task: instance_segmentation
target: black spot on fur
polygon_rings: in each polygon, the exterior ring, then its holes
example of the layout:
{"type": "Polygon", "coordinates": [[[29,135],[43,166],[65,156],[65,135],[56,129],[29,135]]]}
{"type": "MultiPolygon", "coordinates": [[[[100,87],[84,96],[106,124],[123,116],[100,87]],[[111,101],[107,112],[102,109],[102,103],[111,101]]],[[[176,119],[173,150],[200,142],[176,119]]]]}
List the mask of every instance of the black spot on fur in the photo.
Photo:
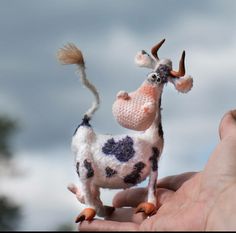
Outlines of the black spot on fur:
{"type": "Polygon", "coordinates": [[[124,177],[124,181],[125,183],[129,183],[134,185],[137,184],[141,177],[140,172],[141,174],[142,170],[146,165],[142,162],[139,162],[135,164],[132,172],[126,176],[124,177]]]}
{"type": "Polygon", "coordinates": [[[133,148],[133,140],[131,137],[127,136],[124,139],[120,140],[117,142],[112,138],[108,140],[107,141],[102,148],[103,153],[107,155],[114,155],[118,161],[119,160],[121,162],[126,162],[134,156],[135,152],[135,151],[133,148]]]}
{"type": "Polygon", "coordinates": [[[86,160],[84,160],[84,166],[87,170],[87,178],[90,178],[94,176],[94,171],[92,167],[91,163],[86,160]]]}
{"type": "Polygon", "coordinates": [[[106,176],[106,177],[110,178],[111,177],[116,174],[117,174],[117,171],[112,169],[113,168],[107,167],[105,168],[106,176]]]}
{"type": "Polygon", "coordinates": [[[157,171],[158,165],[158,161],[159,153],[160,153],[157,147],[153,147],[152,149],[153,153],[149,160],[152,161],[152,169],[153,171],[157,171]]]}
{"type": "Polygon", "coordinates": [[[76,170],[79,177],[80,177],[79,168],[80,163],[78,161],[76,165],[76,170]]]}
{"type": "Polygon", "coordinates": [[[91,119],[86,115],[85,114],[83,120],[82,118],[82,123],[78,125],[78,126],[75,131],[74,134],[75,135],[79,127],[84,126],[91,127],[90,123],[89,122],[91,119]]]}
{"type": "Polygon", "coordinates": [[[159,122],[158,129],[158,133],[161,138],[163,138],[164,132],[163,131],[162,124],[163,123],[159,122]]]}

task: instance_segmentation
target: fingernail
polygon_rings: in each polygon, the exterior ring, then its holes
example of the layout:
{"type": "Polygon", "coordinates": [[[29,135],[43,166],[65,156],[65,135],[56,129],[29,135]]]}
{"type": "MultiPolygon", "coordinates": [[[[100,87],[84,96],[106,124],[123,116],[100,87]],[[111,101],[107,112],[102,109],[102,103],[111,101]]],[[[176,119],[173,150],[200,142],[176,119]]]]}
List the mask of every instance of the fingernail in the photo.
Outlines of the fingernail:
{"type": "Polygon", "coordinates": [[[235,121],[236,121],[236,109],[234,110],[232,110],[231,113],[235,121]]]}

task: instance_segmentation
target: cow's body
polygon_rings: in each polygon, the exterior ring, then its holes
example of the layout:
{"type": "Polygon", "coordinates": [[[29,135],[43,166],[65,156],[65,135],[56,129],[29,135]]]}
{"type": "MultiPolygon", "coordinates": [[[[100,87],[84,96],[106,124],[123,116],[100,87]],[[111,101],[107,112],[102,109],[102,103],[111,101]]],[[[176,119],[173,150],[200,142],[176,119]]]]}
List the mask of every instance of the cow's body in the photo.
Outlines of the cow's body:
{"type": "Polygon", "coordinates": [[[97,135],[90,126],[81,125],[77,130],[72,141],[72,149],[75,155],[75,160],[77,171],[81,179],[84,180],[88,179],[88,170],[85,165],[86,164],[85,160],[90,163],[94,174],[90,177],[93,184],[99,187],[117,189],[130,187],[137,184],[146,179],[146,178],[150,173],[153,166],[155,167],[154,163],[157,163],[162,151],[163,145],[163,135],[159,135],[161,125],[158,123],[156,129],[153,125],[152,134],[150,131],[142,134],[122,135],[115,136],[109,135],[97,135]],[[132,173],[134,177],[129,179],[132,173]],[[139,165],[139,169],[135,167],[139,165]]]}
{"type": "Polygon", "coordinates": [[[108,214],[107,210],[114,210],[111,208],[105,208],[100,198],[99,188],[125,189],[136,185],[144,180],[149,176],[147,201],[140,204],[136,210],[144,212],[148,215],[152,215],[156,210],[156,197],[155,193],[158,170],[158,162],[162,152],[164,140],[161,119],[161,97],[164,85],[168,82],[173,83],[178,91],[185,92],[190,90],[192,86],[192,78],[185,75],[184,61],[185,53],[183,52],[180,63],[178,72],[172,70],[172,62],[168,59],[159,59],[157,55],[157,51],[164,42],[163,40],[152,48],[152,52],[153,58],[143,50],[136,55],[135,59],[136,63],[140,66],[151,68],[152,72],[148,76],[141,86],[133,93],[120,92],[113,106],[113,113],[117,120],[122,126],[139,131],[135,133],[116,136],[97,134],[90,125],[90,121],[94,113],[98,108],[100,100],[96,88],[86,77],[84,60],[81,52],[77,47],[72,44],[65,46],[59,53],[59,60],[64,64],[76,64],[78,65],[82,83],[94,94],[95,100],[92,106],[85,114],[81,124],[77,127],[72,140],[72,150],[75,156],[75,165],[77,173],[80,179],[80,187],[78,188],[74,185],[68,186],[69,190],[75,194],[79,201],[85,204],[87,208],[77,217],[77,222],[85,220],[92,220],[96,214],[103,216],[108,214]]]}
{"type": "Polygon", "coordinates": [[[76,130],[72,140],[72,150],[75,156],[75,165],[81,182],[79,189],[80,191],[79,200],[84,202],[90,208],[95,209],[98,215],[103,216],[104,214],[104,210],[102,202],[99,197],[99,188],[122,189],[129,188],[143,181],[149,176],[149,181],[148,202],[156,206],[155,185],[157,180],[158,168],[158,161],[161,155],[164,141],[161,120],[160,103],[160,99],[163,87],[163,84],[155,85],[148,83],[146,80],[142,85],[149,85],[156,89],[156,93],[157,101],[155,102],[157,111],[153,122],[147,130],[142,132],[122,135],[108,135],[96,134],[86,118],[85,117],[76,130]]]}

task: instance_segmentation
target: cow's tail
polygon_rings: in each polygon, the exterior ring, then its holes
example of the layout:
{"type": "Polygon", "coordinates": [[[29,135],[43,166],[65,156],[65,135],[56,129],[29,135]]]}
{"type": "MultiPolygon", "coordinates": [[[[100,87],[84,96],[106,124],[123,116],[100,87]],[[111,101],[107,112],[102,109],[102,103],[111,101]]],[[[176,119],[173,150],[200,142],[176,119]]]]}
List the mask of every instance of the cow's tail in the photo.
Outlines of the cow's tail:
{"type": "Polygon", "coordinates": [[[83,85],[89,89],[92,93],[94,95],[95,99],[91,106],[84,115],[84,119],[90,120],[98,108],[100,103],[100,99],[99,94],[95,86],[87,79],[85,69],[85,64],[84,59],[82,53],[74,44],[70,43],[66,45],[58,51],[57,57],[61,64],[67,65],[68,64],[75,64],[77,65],[81,80],[83,85]]]}

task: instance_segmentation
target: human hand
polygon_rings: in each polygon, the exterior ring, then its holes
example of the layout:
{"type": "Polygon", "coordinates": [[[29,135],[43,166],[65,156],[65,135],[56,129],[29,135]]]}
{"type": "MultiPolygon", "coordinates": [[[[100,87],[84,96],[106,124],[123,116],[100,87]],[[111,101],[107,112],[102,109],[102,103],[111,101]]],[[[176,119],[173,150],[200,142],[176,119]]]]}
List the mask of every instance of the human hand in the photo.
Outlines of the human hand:
{"type": "Polygon", "coordinates": [[[157,205],[159,208],[156,214],[148,218],[142,213],[134,214],[134,207],[145,200],[147,192],[145,188],[128,189],[117,194],[113,200],[113,205],[118,209],[106,220],[94,220],[91,222],[85,221],[80,224],[79,230],[84,231],[126,231],[130,230],[137,231],[178,230],[236,230],[236,203],[235,199],[236,187],[236,110],[227,113],[223,118],[219,127],[220,141],[213,152],[203,171],[196,173],[185,173],[180,175],[167,177],[160,180],[157,185],[157,205]],[[126,206],[130,208],[120,208],[126,206]]]}

